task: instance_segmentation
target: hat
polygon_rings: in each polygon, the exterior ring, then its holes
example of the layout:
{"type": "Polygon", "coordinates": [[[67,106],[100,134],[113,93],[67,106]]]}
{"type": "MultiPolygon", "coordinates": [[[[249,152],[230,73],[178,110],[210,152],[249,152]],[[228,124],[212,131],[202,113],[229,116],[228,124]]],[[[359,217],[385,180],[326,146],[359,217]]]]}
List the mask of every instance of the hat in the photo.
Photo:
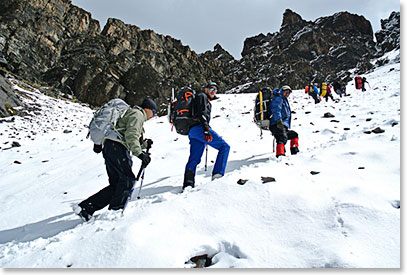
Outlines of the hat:
{"type": "Polygon", "coordinates": [[[145,98],[140,106],[142,108],[153,110],[152,111],[155,116],[157,113],[157,104],[150,98],[146,98],[146,100],[145,98]]]}
{"type": "Polygon", "coordinates": [[[290,90],[291,93],[292,89],[289,87],[291,86],[285,85],[284,86],[283,85],[281,89],[282,91],[289,90],[290,90]]]}
{"type": "Polygon", "coordinates": [[[207,86],[207,88],[215,87],[218,91],[219,90],[219,86],[214,82],[210,82],[207,86]]]}

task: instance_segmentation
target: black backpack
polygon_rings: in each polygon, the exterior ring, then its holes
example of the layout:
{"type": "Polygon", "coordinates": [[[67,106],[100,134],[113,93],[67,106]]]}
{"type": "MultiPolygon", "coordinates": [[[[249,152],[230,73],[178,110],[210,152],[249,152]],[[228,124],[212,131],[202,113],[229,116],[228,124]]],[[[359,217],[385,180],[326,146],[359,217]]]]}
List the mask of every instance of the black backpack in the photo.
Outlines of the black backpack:
{"type": "Polygon", "coordinates": [[[184,88],[179,92],[173,101],[169,104],[169,110],[168,114],[170,123],[175,127],[177,133],[183,135],[188,135],[189,131],[191,127],[195,122],[193,119],[194,113],[194,103],[193,105],[195,99],[196,93],[193,89],[189,88],[184,88]]]}
{"type": "Polygon", "coordinates": [[[258,127],[264,130],[269,130],[269,125],[270,121],[271,113],[269,109],[269,104],[271,100],[272,100],[274,96],[272,90],[268,87],[264,88],[262,88],[258,93],[255,100],[254,113],[254,121],[258,127]]]}

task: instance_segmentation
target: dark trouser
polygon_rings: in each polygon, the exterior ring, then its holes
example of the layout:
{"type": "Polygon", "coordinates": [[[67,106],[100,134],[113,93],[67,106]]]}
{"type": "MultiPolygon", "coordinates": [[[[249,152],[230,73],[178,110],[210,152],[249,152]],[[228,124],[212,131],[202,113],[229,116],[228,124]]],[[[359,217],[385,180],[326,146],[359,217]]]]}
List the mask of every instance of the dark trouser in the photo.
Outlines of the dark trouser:
{"type": "Polygon", "coordinates": [[[319,98],[316,92],[309,92],[309,95],[314,99],[315,103],[316,104],[320,102],[319,98]]]}
{"type": "Polygon", "coordinates": [[[340,89],[335,89],[335,91],[341,98],[343,94],[343,91],[340,89]]]}
{"type": "Polygon", "coordinates": [[[109,140],[104,141],[103,156],[105,160],[106,168],[109,179],[109,185],[79,204],[83,208],[91,215],[96,211],[101,209],[109,205],[109,209],[116,210],[123,209],[132,187],[135,180],[135,176],[132,171],[132,160],[129,152],[122,144],[109,140]]]}
{"type": "Polygon", "coordinates": [[[326,102],[328,102],[328,98],[331,98],[332,101],[334,101],[334,99],[331,93],[327,93],[325,96],[326,102]]]}
{"type": "Polygon", "coordinates": [[[286,144],[288,140],[295,139],[293,138],[298,138],[298,133],[292,130],[288,130],[285,126],[284,130],[282,130],[275,125],[270,126],[270,128],[272,134],[276,139],[276,143],[279,144],[286,144]]]}

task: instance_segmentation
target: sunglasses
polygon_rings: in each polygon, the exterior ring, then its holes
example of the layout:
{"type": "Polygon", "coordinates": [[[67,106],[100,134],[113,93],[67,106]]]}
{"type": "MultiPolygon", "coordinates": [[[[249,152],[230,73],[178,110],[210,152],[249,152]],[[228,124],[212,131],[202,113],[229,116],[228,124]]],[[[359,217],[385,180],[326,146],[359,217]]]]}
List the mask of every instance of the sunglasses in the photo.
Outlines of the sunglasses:
{"type": "Polygon", "coordinates": [[[217,89],[213,87],[208,88],[212,91],[214,91],[216,94],[217,90],[217,89]]]}

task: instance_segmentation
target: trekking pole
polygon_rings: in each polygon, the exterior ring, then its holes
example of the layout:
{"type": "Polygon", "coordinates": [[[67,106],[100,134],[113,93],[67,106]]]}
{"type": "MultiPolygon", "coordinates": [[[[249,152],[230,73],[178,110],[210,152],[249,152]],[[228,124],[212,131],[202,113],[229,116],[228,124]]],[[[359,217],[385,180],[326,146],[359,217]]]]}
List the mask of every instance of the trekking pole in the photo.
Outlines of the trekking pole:
{"type": "MultiPolygon", "coordinates": [[[[144,179],[145,170],[145,166],[144,168],[142,164],[143,169],[142,170],[141,180],[139,189],[137,197],[137,199],[140,199],[140,195],[144,179]]],[[[146,151],[148,154],[150,147],[151,149],[151,144],[149,144],[147,148],[147,151],[146,151]]],[[[139,171],[138,178],[140,174],[140,173],[139,171]]]]}
{"type": "Polygon", "coordinates": [[[276,140],[274,136],[273,141],[273,154],[275,151],[276,140]]]}
{"type": "Polygon", "coordinates": [[[208,150],[208,145],[206,145],[206,151],[205,166],[205,171],[207,171],[207,164],[208,150]]]}
{"type": "MultiPolygon", "coordinates": [[[[141,175],[142,175],[142,179],[138,195],[138,199],[141,190],[142,184],[144,178],[144,174],[145,166],[142,164],[140,168],[136,178],[130,191],[127,199],[123,208],[122,213],[123,213],[128,203],[132,198],[132,195],[134,191],[134,188],[136,184],[139,180],[141,175]]],[[[146,151],[148,154],[150,147],[151,149],[151,145],[150,143],[147,147],[147,151],[146,151]]]]}

